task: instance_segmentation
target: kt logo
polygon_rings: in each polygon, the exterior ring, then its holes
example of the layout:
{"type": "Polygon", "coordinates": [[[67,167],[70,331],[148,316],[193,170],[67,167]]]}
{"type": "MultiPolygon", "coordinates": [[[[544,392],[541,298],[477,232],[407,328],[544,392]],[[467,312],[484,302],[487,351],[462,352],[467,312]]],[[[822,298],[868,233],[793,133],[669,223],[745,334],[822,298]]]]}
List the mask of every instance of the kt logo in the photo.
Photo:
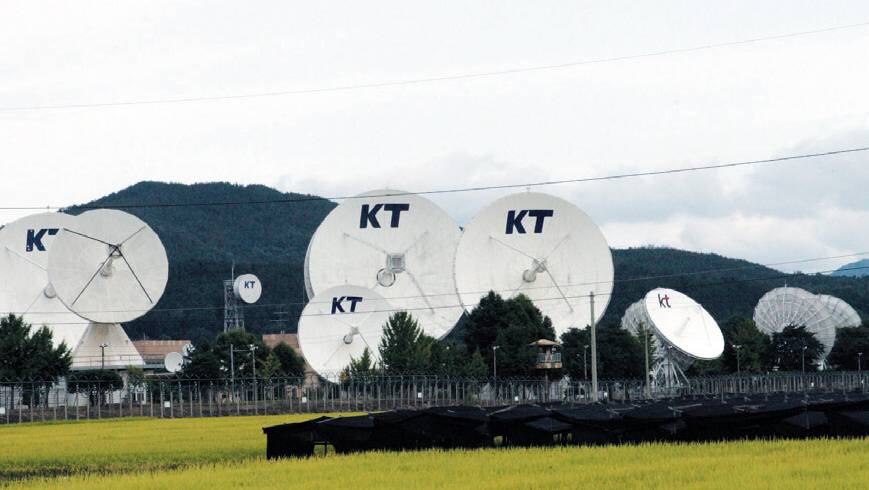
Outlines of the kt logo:
{"type": "Polygon", "coordinates": [[[357,304],[362,301],[363,301],[363,297],[353,296],[343,296],[339,297],[333,297],[332,299],[331,314],[335,314],[337,312],[346,313],[343,305],[344,301],[350,301],[350,306],[349,310],[351,313],[355,312],[357,304]]]}
{"type": "Polygon", "coordinates": [[[670,298],[666,293],[663,297],[659,294],[658,293],[659,307],[662,308],[671,308],[670,301],[669,303],[670,298]]]}
{"type": "Polygon", "coordinates": [[[246,289],[251,289],[255,288],[256,281],[250,280],[245,280],[247,281],[243,281],[243,288],[246,289]]]}
{"type": "Polygon", "coordinates": [[[360,228],[367,228],[370,223],[372,228],[381,228],[377,216],[378,212],[382,209],[391,213],[390,222],[390,227],[395,228],[399,227],[401,212],[409,210],[410,205],[406,203],[391,203],[385,204],[379,203],[372,206],[368,204],[361,205],[360,228]]]}
{"type": "Polygon", "coordinates": [[[525,234],[526,230],[523,223],[524,217],[529,216],[535,218],[533,233],[537,234],[542,233],[545,219],[554,215],[554,211],[546,209],[535,209],[533,210],[509,210],[507,214],[506,229],[506,234],[513,234],[514,230],[518,234],[525,234]]]}
{"type": "Polygon", "coordinates": [[[60,230],[56,228],[50,228],[46,229],[42,229],[38,230],[30,229],[27,230],[26,245],[26,251],[31,252],[35,249],[38,251],[46,251],[45,247],[42,241],[46,233],[50,236],[56,235],[60,230]]]}

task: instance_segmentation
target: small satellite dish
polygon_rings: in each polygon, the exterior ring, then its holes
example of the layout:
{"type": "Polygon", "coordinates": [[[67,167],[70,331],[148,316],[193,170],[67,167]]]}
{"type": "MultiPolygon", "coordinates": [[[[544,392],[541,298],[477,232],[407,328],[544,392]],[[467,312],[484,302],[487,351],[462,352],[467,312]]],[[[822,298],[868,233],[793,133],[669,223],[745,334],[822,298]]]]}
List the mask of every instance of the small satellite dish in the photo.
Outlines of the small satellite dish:
{"type": "Polygon", "coordinates": [[[180,371],[183,367],[184,361],[182,354],[178,352],[170,352],[165,355],[164,360],[164,366],[166,370],[171,373],[175,373],[180,371]]]}
{"type": "Polygon", "coordinates": [[[848,326],[854,319],[847,319],[852,315],[847,309],[837,302],[837,298],[818,296],[800,288],[790,287],[780,287],[767,292],[759,301],[755,309],[753,318],[758,328],[769,336],[782,331],[789,326],[805,326],[806,330],[814,334],[815,338],[823,344],[824,350],[822,358],[826,358],[831,351],[835,340],[837,328],[848,326]],[[833,306],[832,310],[829,305],[833,306]]]}
{"type": "Polygon", "coordinates": [[[72,351],[76,348],[89,323],[73,313],[58,299],[49,279],[47,270],[49,250],[53,248],[61,229],[72,224],[75,217],[62,213],[41,213],[22,218],[5,226],[0,231],[0,307],[1,315],[14,314],[22,317],[25,322],[36,328],[46,326],[51,330],[55,347],[63,341],[72,351]]]}
{"type": "Polygon", "coordinates": [[[156,233],[146,224],[135,216],[116,210],[99,209],[83,213],[60,231],[51,250],[48,263],[49,279],[61,301],[72,311],[82,317],[97,323],[119,323],[134,320],[153,308],[164,292],[168,276],[168,262],[165,250],[156,233]]]}
{"type": "Polygon", "coordinates": [[[330,212],[313,235],[306,254],[305,281],[309,296],[319,296],[324,290],[340,285],[359,285],[376,291],[397,310],[407,311],[415,317],[425,333],[436,338],[442,338],[454,327],[462,313],[452,273],[455,250],[461,234],[459,227],[444,211],[425,198],[392,190],[377,190],[349,199],[330,212]]]}
{"type": "Polygon", "coordinates": [[[645,298],[629,306],[622,320],[622,327],[634,334],[640,333],[645,329],[650,332],[654,348],[655,364],[653,375],[657,382],[668,387],[677,386],[685,377],[683,370],[696,360],[708,360],[717,359],[723,353],[724,345],[723,335],[717,323],[705,309],[685,294],[671,289],[657,288],[646,294],[645,298]]]}
{"type": "Polygon", "coordinates": [[[326,289],[316,296],[305,307],[299,320],[298,335],[300,350],[310,366],[325,379],[333,379],[350,364],[351,359],[358,359],[367,346],[373,358],[377,359],[379,345],[383,331],[383,327],[394,308],[379,294],[372,290],[357,286],[345,285],[326,289]]]}
{"type": "Polygon", "coordinates": [[[187,343],[182,346],[181,351],[182,355],[186,357],[188,357],[192,355],[195,349],[193,345],[194,344],[187,343]]]}
{"type": "Polygon", "coordinates": [[[260,280],[254,274],[244,274],[237,277],[233,283],[233,291],[236,297],[248,304],[256,303],[260,298],[262,291],[262,286],[260,280]]]}
{"type": "Polygon", "coordinates": [[[521,294],[528,296],[543,313],[551,319],[558,335],[573,327],[584,328],[591,323],[589,292],[595,293],[595,322],[603,316],[612,293],[614,272],[611,253],[603,234],[588,216],[572,204],[560,198],[542,193],[527,192],[505,196],[488,205],[473,218],[465,228],[456,254],[455,277],[462,303],[468,310],[476,307],[482,297],[490,290],[509,298],[521,294]]]}

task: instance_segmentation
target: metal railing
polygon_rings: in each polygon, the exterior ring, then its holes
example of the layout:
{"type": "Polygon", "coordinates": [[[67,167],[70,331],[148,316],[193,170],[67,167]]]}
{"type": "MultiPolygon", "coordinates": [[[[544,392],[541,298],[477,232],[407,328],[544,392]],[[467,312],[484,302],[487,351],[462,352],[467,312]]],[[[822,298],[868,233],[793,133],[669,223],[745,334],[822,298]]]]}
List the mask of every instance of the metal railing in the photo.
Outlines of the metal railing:
{"type": "Polygon", "coordinates": [[[537,353],[537,364],[547,363],[562,363],[562,355],[559,351],[554,353],[537,353]]]}
{"type": "MultiPolygon", "coordinates": [[[[499,406],[520,403],[591,402],[591,381],[506,378],[476,379],[423,375],[358,377],[331,383],[318,377],[298,378],[274,378],[196,379],[180,377],[149,377],[139,382],[128,382],[121,388],[99,381],[78,381],[70,388],[64,381],[20,380],[0,380],[0,424],[136,416],[168,418],[299,413],[376,411],[400,408],[421,408],[440,405],[460,405],[499,406]]],[[[647,387],[643,380],[601,380],[599,385],[600,400],[618,402],[677,396],[729,396],[743,394],[865,391],[869,386],[869,376],[864,372],[824,372],[807,374],[793,373],[753,374],[689,378],[686,384],[671,388],[647,387]]]]}

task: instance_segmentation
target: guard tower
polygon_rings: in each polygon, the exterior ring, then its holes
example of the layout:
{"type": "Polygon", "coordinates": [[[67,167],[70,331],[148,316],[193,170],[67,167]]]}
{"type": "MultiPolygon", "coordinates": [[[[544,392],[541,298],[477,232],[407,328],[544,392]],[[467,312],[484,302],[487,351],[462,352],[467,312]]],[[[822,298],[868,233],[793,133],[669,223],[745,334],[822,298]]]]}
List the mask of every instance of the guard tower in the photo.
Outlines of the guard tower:
{"type": "Polygon", "coordinates": [[[537,349],[537,356],[535,365],[535,369],[544,375],[545,379],[546,393],[543,401],[550,401],[553,395],[551,386],[549,380],[549,374],[551,370],[559,370],[563,367],[561,356],[561,344],[555,341],[544,339],[540,339],[528,345],[537,349]]]}
{"type": "Polygon", "coordinates": [[[537,349],[537,358],[535,368],[539,370],[562,369],[561,348],[561,344],[551,340],[545,339],[541,339],[528,345],[537,349]]]}

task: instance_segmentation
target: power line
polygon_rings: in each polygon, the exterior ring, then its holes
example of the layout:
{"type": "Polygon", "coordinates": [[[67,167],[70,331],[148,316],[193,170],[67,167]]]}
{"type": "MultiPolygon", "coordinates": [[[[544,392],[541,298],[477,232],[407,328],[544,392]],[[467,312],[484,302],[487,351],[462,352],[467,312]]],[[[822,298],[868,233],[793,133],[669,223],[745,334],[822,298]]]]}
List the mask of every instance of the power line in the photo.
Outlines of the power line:
{"type": "Polygon", "coordinates": [[[601,176],[509,184],[442,189],[413,192],[392,192],[375,194],[323,197],[309,195],[305,196],[266,200],[201,202],[183,203],[134,203],[114,205],[90,205],[59,207],[53,206],[2,206],[0,210],[13,211],[38,210],[61,210],[70,208],[83,209],[118,209],[228,206],[281,204],[330,200],[365,199],[377,197],[396,197],[412,195],[431,195],[538,187],[615,180],[653,176],[678,174],[691,172],[742,167],[757,165],[785,163],[798,160],[864,152],[869,150],[869,146],[833,150],[821,152],[790,155],[773,158],[713,164],[696,165],[689,167],[634,172],[601,176]]]}
{"type": "Polygon", "coordinates": [[[88,103],[0,107],[0,112],[79,109],[86,108],[99,108],[217,101],[338,92],[405,86],[494,77],[571,68],[590,65],[602,64],[693,52],[718,48],[745,45],[868,26],[869,22],[854,23],[811,30],[739,40],[699,45],[690,47],[661,50],[628,55],[580,60],[556,64],[537,65],[507,69],[428,77],[326,87],[212,96],[184,97],[159,99],[88,103]]]}

